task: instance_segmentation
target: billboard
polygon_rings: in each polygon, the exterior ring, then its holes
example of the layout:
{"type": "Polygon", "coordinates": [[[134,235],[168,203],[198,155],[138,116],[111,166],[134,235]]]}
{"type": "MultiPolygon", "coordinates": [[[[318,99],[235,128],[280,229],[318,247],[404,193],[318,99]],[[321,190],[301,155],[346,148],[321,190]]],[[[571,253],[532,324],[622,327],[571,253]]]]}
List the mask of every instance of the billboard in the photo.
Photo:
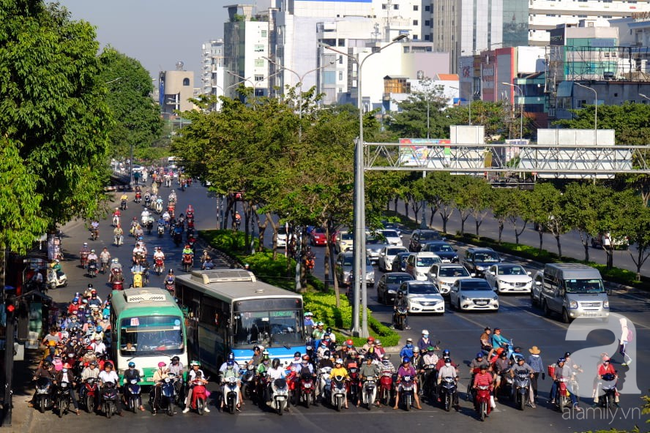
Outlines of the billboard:
{"type": "MultiPolygon", "coordinates": [[[[451,143],[450,139],[427,139],[403,138],[399,140],[400,145],[399,150],[399,166],[420,167],[427,167],[433,164],[432,156],[433,156],[433,145],[437,146],[451,143]]],[[[449,149],[449,146],[445,146],[445,151],[449,149]]]]}

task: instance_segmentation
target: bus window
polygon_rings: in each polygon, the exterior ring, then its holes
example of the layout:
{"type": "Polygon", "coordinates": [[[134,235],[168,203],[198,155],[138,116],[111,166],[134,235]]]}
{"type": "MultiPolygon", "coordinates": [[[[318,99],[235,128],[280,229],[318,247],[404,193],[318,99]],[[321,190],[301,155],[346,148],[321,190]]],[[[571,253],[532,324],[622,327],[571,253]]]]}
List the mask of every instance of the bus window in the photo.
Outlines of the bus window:
{"type": "Polygon", "coordinates": [[[243,348],[257,344],[261,344],[268,347],[274,347],[287,345],[291,346],[303,343],[302,329],[300,318],[297,311],[265,311],[263,312],[245,312],[237,313],[234,317],[234,340],[235,347],[243,348]]]}
{"type": "Polygon", "coordinates": [[[165,355],[171,355],[184,353],[183,336],[183,332],[180,317],[172,316],[147,316],[149,317],[130,318],[122,319],[120,329],[120,349],[123,356],[165,355]]]}

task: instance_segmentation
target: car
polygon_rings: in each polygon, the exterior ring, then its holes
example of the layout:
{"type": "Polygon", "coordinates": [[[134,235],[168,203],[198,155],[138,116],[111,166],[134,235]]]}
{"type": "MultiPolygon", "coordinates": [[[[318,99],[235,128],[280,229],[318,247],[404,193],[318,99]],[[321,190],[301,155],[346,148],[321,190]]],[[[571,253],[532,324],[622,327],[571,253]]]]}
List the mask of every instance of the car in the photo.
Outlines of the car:
{"type": "Polygon", "coordinates": [[[387,244],[397,246],[403,246],[402,237],[396,230],[391,230],[386,229],[382,230],[377,231],[385,240],[387,244]]]}
{"type": "Polygon", "coordinates": [[[408,306],[407,310],[409,314],[418,313],[429,313],[444,314],[445,310],[445,301],[434,284],[428,281],[421,281],[412,280],[401,283],[400,290],[406,295],[408,306]]]}
{"type": "MultiPolygon", "coordinates": [[[[335,263],[335,274],[338,280],[339,285],[343,286],[347,286],[351,285],[352,279],[352,272],[354,260],[353,253],[348,251],[349,252],[342,252],[338,254],[335,263]]],[[[366,259],[366,280],[367,284],[374,284],[374,269],[368,259],[366,259]]]]}
{"type": "Polygon", "coordinates": [[[408,253],[408,248],[401,246],[390,246],[386,245],[380,252],[378,264],[379,269],[385,272],[393,271],[393,263],[396,256],[400,253],[408,253]]]}
{"type": "Polygon", "coordinates": [[[380,256],[380,252],[388,245],[381,237],[377,236],[378,237],[372,236],[368,236],[366,239],[366,253],[368,257],[373,264],[378,263],[380,256]]]}
{"type": "Polygon", "coordinates": [[[438,231],[426,229],[418,229],[413,232],[410,239],[408,249],[409,247],[409,251],[415,252],[419,252],[423,244],[427,241],[444,240],[438,231]]]}
{"type": "Polygon", "coordinates": [[[340,231],[337,236],[335,247],[338,253],[342,252],[351,251],[353,250],[354,238],[353,232],[344,231],[340,231]]]}
{"type": "Polygon", "coordinates": [[[610,232],[604,233],[599,233],[599,235],[591,238],[591,244],[593,248],[604,249],[604,246],[610,245],[616,250],[627,250],[629,247],[629,237],[626,236],[622,237],[616,237],[612,238],[610,232]]]}
{"type": "Polygon", "coordinates": [[[472,310],[477,310],[498,311],[499,307],[499,298],[490,285],[485,279],[479,278],[470,278],[466,279],[460,279],[455,281],[450,291],[450,307],[461,311],[472,310]]]}
{"type": "Polygon", "coordinates": [[[411,253],[407,251],[408,252],[401,252],[397,254],[393,260],[393,262],[391,270],[394,271],[405,271],[406,269],[407,261],[408,257],[411,253]]]}
{"type": "Polygon", "coordinates": [[[476,277],[483,277],[487,268],[502,261],[498,254],[491,248],[468,248],[465,253],[464,259],[463,263],[470,273],[474,273],[476,277]]]}
{"type": "Polygon", "coordinates": [[[459,264],[442,263],[433,265],[427,273],[427,279],[435,284],[442,295],[448,295],[452,287],[456,280],[461,279],[471,278],[474,276],[469,273],[465,267],[459,264]]]}
{"type": "Polygon", "coordinates": [[[389,273],[383,274],[377,283],[377,294],[379,303],[389,305],[393,305],[398,290],[403,282],[413,280],[413,277],[409,274],[405,272],[393,272],[389,273]]]}
{"type": "Polygon", "coordinates": [[[323,246],[327,244],[327,238],[326,231],[325,229],[321,227],[317,227],[312,230],[310,234],[310,241],[312,245],[317,246],[323,246]]]}
{"type": "Polygon", "coordinates": [[[448,242],[444,241],[427,241],[422,247],[421,251],[433,252],[440,257],[443,263],[456,263],[460,260],[456,249],[453,248],[448,242]]]}
{"type": "Polygon", "coordinates": [[[417,280],[424,281],[428,280],[426,274],[433,265],[438,263],[442,263],[441,259],[436,254],[429,252],[421,252],[415,253],[411,252],[407,259],[406,272],[412,275],[417,280]]]}
{"type": "Polygon", "coordinates": [[[397,233],[401,238],[402,234],[402,228],[401,224],[386,221],[382,221],[383,226],[385,230],[393,230],[397,232],[397,233]]]}
{"type": "Polygon", "coordinates": [[[527,272],[521,265],[505,263],[500,263],[489,267],[485,274],[485,278],[495,291],[496,290],[499,294],[506,293],[530,293],[532,289],[532,281],[531,272],[527,272]]]}
{"type": "Polygon", "coordinates": [[[278,228],[276,241],[278,249],[279,248],[285,248],[287,244],[287,231],[286,226],[283,225],[278,228]]]}

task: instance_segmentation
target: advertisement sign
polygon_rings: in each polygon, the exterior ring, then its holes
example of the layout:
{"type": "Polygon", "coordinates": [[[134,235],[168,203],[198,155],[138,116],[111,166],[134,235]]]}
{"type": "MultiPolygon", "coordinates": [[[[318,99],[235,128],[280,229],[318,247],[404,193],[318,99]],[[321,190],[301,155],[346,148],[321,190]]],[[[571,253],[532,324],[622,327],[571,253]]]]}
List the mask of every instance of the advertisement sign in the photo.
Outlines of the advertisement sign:
{"type": "MultiPolygon", "coordinates": [[[[428,166],[430,163],[430,158],[433,150],[431,146],[438,146],[451,143],[450,139],[425,139],[403,138],[399,141],[400,145],[399,162],[401,166],[424,167],[428,166]]],[[[446,151],[449,146],[445,146],[446,151]]]]}

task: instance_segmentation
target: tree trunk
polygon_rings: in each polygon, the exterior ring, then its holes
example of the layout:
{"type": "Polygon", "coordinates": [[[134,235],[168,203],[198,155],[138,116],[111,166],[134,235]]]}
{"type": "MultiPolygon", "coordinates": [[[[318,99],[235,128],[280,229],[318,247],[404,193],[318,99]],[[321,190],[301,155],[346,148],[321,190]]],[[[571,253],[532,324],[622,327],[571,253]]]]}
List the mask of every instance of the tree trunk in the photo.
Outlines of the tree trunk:
{"type": "MultiPolygon", "coordinates": [[[[525,229],[527,225],[527,221],[524,221],[524,223],[520,231],[517,231],[516,224],[515,227],[515,231],[516,243],[518,246],[520,236],[523,232],[525,229]]],[[[540,244],[541,246],[541,243],[540,244]]],[[[541,247],[540,248],[541,250],[541,247]]]]}
{"type": "MultiPolygon", "coordinates": [[[[271,215],[267,212],[265,215],[265,225],[269,222],[273,230],[272,241],[272,257],[274,261],[277,260],[278,254],[277,240],[279,225],[274,222],[271,215]]],[[[263,243],[263,232],[260,228],[260,247],[263,243]]],[[[285,251],[287,250],[288,244],[288,232],[287,235],[287,243],[285,246],[285,251]]]]}
{"type": "Polygon", "coordinates": [[[612,269],[613,265],[613,252],[614,250],[612,245],[608,246],[610,247],[605,247],[606,257],[606,265],[607,269],[612,269]]]}
{"type": "Polygon", "coordinates": [[[504,223],[501,219],[499,222],[498,228],[499,226],[498,233],[498,244],[501,244],[502,240],[502,235],[504,228],[504,223]]]}
{"type": "Polygon", "coordinates": [[[405,216],[408,220],[409,216],[409,205],[408,200],[405,200],[404,202],[405,216]]]}
{"type": "Polygon", "coordinates": [[[431,207],[431,211],[429,219],[429,226],[432,227],[433,225],[433,220],[435,215],[437,211],[437,206],[436,206],[432,204],[431,207]]]}
{"type": "Polygon", "coordinates": [[[556,241],[558,249],[558,256],[561,260],[562,256],[561,244],[560,235],[558,234],[553,236],[556,238],[556,241]]]}
{"type": "Polygon", "coordinates": [[[539,237],[540,241],[539,246],[539,250],[541,254],[543,247],[543,237],[544,233],[543,232],[543,228],[540,226],[538,229],[539,237]]]}
{"type": "Polygon", "coordinates": [[[326,236],[327,241],[325,250],[324,263],[324,277],[325,289],[327,292],[329,288],[330,270],[330,254],[332,245],[331,244],[331,240],[330,231],[332,226],[329,220],[326,225],[326,236]]]}
{"type": "Polygon", "coordinates": [[[482,220],[475,219],[476,232],[476,236],[479,237],[479,233],[480,227],[482,223],[482,220]]]}
{"type": "Polygon", "coordinates": [[[398,211],[398,202],[399,198],[397,197],[395,197],[394,202],[394,209],[397,214],[398,211]]]}
{"type": "Polygon", "coordinates": [[[258,237],[259,241],[257,249],[257,252],[263,252],[264,250],[264,246],[265,232],[268,225],[270,221],[268,217],[268,216],[264,219],[264,223],[261,223],[261,219],[260,218],[256,211],[255,213],[255,217],[257,221],[258,230],[259,232],[258,237]]]}
{"type": "Polygon", "coordinates": [[[589,262],[590,257],[589,256],[589,243],[587,242],[583,242],[583,246],[585,251],[585,259],[583,259],[587,262],[589,262]]]}
{"type": "Polygon", "coordinates": [[[450,215],[441,214],[441,218],[443,223],[443,233],[447,233],[447,225],[449,218],[450,220],[450,215]]]}

